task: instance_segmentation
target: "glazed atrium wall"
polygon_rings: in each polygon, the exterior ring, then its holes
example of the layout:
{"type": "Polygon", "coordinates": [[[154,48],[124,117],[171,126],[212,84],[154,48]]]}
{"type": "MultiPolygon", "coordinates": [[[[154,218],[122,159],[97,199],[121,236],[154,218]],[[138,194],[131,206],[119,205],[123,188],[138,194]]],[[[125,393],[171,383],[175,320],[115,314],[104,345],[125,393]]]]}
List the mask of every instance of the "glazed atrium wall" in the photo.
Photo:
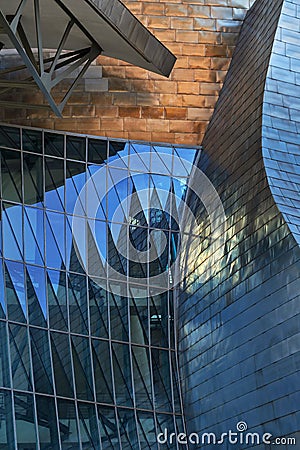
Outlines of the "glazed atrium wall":
{"type": "Polygon", "coordinates": [[[177,433],[184,430],[177,365],[176,342],[174,328],[174,295],[170,268],[177,255],[179,232],[176,216],[180,199],[184,198],[189,171],[189,162],[194,159],[196,150],[134,142],[99,139],[34,129],[0,126],[1,159],[1,184],[0,361],[0,449],[18,449],[158,449],[156,436],[166,427],[177,433]],[[132,257],[129,243],[143,255],[151,245],[152,259],[139,260],[132,257]],[[85,204],[86,192],[98,200],[96,211],[92,210],[88,197],[85,204]],[[86,260],[81,251],[83,244],[91,252],[86,260]],[[151,280],[163,276],[160,286],[151,280]],[[119,216],[115,216],[116,208],[121,206],[119,216]],[[89,182],[91,190],[84,190],[89,182]]]}

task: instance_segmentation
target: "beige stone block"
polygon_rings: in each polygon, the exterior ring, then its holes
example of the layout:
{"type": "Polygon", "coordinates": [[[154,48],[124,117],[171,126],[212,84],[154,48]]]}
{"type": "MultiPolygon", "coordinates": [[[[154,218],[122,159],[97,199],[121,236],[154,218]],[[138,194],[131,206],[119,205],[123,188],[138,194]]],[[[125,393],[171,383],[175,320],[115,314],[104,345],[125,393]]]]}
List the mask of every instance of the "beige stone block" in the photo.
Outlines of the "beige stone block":
{"type": "Polygon", "coordinates": [[[200,30],[215,31],[216,29],[216,21],[215,19],[205,18],[194,18],[193,21],[193,26],[195,30],[200,30]]]}
{"type": "Polygon", "coordinates": [[[175,30],[167,29],[169,30],[160,30],[156,29],[151,31],[153,32],[153,33],[157,38],[158,39],[163,42],[171,42],[175,41],[175,30]]]}
{"type": "Polygon", "coordinates": [[[165,13],[167,16],[171,16],[175,17],[180,16],[187,16],[188,14],[188,6],[183,4],[167,3],[165,6],[165,13]]]}
{"type": "Polygon", "coordinates": [[[148,118],[163,119],[165,116],[165,109],[162,107],[155,107],[143,106],[141,109],[141,116],[144,118],[148,118]]]}
{"type": "Polygon", "coordinates": [[[163,143],[175,143],[175,133],[171,133],[167,131],[165,132],[152,132],[151,135],[151,140],[152,142],[163,143]]]}
{"type": "Polygon", "coordinates": [[[142,118],[136,119],[137,118],[125,117],[123,122],[124,130],[129,132],[130,131],[134,130],[137,131],[144,131],[142,132],[149,131],[150,130],[146,130],[146,124],[147,120],[142,118]]]}
{"type": "Polygon", "coordinates": [[[194,77],[196,81],[201,82],[215,82],[216,80],[216,71],[214,70],[208,70],[196,69],[194,72],[194,77]]]}
{"type": "Polygon", "coordinates": [[[188,111],[188,119],[191,120],[208,121],[210,118],[213,112],[213,109],[211,108],[189,108],[188,111]]]}
{"type": "Polygon", "coordinates": [[[181,17],[171,18],[171,28],[173,28],[179,30],[193,30],[194,26],[194,23],[192,18],[181,17]]]}
{"type": "Polygon", "coordinates": [[[119,118],[101,118],[101,130],[103,129],[107,130],[122,131],[124,130],[123,125],[123,119],[119,118]]]}
{"type": "Polygon", "coordinates": [[[224,7],[212,6],[211,9],[211,16],[212,18],[227,19],[232,19],[233,17],[233,12],[232,8],[224,7]]]}
{"type": "Polygon", "coordinates": [[[176,30],[176,40],[177,42],[181,42],[198,43],[199,41],[199,39],[198,32],[194,31],[176,30]]]}
{"type": "Polygon", "coordinates": [[[149,106],[153,105],[154,106],[158,106],[160,103],[160,94],[156,94],[148,93],[144,92],[146,93],[137,93],[137,97],[136,102],[137,100],[137,105],[144,106],[149,106]]]}
{"type": "Polygon", "coordinates": [[[207,45],[206,48],[206,56],[217,56],[221,57],[228,56],[228,48],[226,45],[222,44],[223,45],[207,45]]]}
{"type": "Polygon", "coordinates": [[[149,17],[148,20],[147,26],[152,29],[157,28],[167,29],[171,27],[171,20],[169,17],[163,16],[151,16],[153,17],[149,17]]]}
{"type": "Polygon", "coordinates": [[[187,108],[185,107],[166,107],[165,110],[165,115],[167,119],[185,119],[187,116],[187,108]]]}
{"type": "Polygon", "coordinates": [[[137,94],[128,92],[117,92],[113,93],[113,103],[114,105],[123,106],[132,105],[136,105],[137,101],[137,94]]]}
{"type": "Polygon", "coordinates": [[[197,131],[195,122],[186,120],[170,120],[170,132],[185,133],[193,133],[197,131]]]}
{"type": "MultiPolygon", "coordinates": [[[[183,106],[190,107],[201,107],[205,105],[205,96],[197,95],[185,95],[185,94],[182,96],[183,106]]],[[[188,118],[189,120],[189,115],[188,118]]]]}
{"type": "Polygon", "coordinates": [[[128,107],[126,106],[120,106],[118,109],[120,118],[121,117],[140,118],[141,116],[141,107],[137,106],[128,107]]]}
{"type": "Polygon", "coordinates": [[[211,11],[209,6],[199,5],[189,5],[188,8],[188,15],[189,17],[206,18],[211,18],[211,11]]]}
{"type": "Polygon", "coordinates": [[[205,56],[206,47],[205,44],[197,44],[187,43],[183,43],[182,46],[182,53],[183,55],[192,56],[205,56]]]}
{"type": "Polygon", "coordinates": [[[221,39],[221,35],[222,34],[211,31],[199,31],[198,33],[199,37],[199,41],[200,43],[209,44],[219,44],[222,42],[221,39]]]}
{"type": "Polygon", "coordinates": [[[169,120],[149,119],[147,119],[146,127],[146,131],[155,132],[164,132],[169,131],[169,120]]]}
{"type": "Polygon", "coordinates": [[[177,68],[179,69],[173,69],[171,76],[172,80],[185,81],[193,81],[194,79],[194,74],[193,70],[189,70],[181,68],[177,68]]]}
{"type": "Polygon", "coordinates": [[[174,95],[177,91],[177,83],[174,81],[166,80],[168,81],[161,81],[155,80],[154,82],[155,88],[155,92],[164,93],[174,93],[174,95]]]}
{"type": "Polygon", "coordinates": [[[142,7],[142,11],[143,15],[147,15],[150,16],[154,15],[163,16],[165,13],[165,5],[162,3],[157,3],[151,2],[149,3],[143,2],[142,7]]]}
{"type": "Polygon", "coordinates": [[[183,94],[199,94],[200,90],[199,85],[199,83],[194,81],[192,82],[178,82],[178,93],[183,94]]]}

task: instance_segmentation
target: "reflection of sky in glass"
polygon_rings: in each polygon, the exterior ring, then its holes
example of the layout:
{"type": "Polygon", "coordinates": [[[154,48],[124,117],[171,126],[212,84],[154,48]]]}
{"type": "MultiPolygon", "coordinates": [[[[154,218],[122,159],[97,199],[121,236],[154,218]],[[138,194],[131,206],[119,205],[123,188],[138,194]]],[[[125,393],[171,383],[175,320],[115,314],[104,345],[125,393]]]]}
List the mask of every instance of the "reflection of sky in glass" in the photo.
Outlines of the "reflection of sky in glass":
{"type": "MultiPolygon", "coordinates": [[[[84,166],[83,167],[83,172],[66,179],[66,204],[65,208],[67,213],[73,213],[75,205],[81,190],[84,186],[86,180],[84,166]]],[[[82,207],[79,211],[80,214],[83,214],[83,204],[82,207]]]]}
{"type": "Polygon", "coordinates": [[[40,265],[44,265],[44,220],[43,211],[38,209],[29,207],[25,207],[24,222],[24,257],[26,262],[40,265]]]}
{"type": "Polygon", "coordinates": [[[20,305],[23,311],[25,317],[27,317],[26,297],[25,292],[24,266],[24,265],[20,263],[7,261],[6,264],[10,278],[14,287],[14,290],[17,296],[20,305]]]}
{"type": "Polygon", "coordinates": [[[47,304],[46,297],[45,278],[44,269],[42,268],[29,265],[27,265],[27,271],[28,273],[35,292],[36,297],[38,300],[45,319],[47,318],[47,304]]]}
{"type": "Polygon", "coordinates": [[[3,272],[2,261],[0,261],[0,304],[2,308],[3,312],[3,313],[0,310],[0,318],[2,318],[4,317],[6,313],[6,309],[4,291],[4,285],[3,272]]]}
{"type": "Polygon", "coordinates": [[[19,205],[13,205],[5,204],[4,207],[6,208],[3,215],[3,232],[4,240],[3,253],[4,257],[9,259],[16,260],[22,260],[21,256],[23,249],[22,224],[22,207],[19,205]]]}

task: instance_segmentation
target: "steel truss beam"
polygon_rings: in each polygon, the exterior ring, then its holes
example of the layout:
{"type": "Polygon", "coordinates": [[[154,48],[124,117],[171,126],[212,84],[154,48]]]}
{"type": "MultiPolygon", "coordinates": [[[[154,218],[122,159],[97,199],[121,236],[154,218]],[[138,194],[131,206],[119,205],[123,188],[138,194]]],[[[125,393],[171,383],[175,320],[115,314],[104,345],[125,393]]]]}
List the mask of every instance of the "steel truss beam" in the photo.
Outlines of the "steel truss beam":
{"type": "MultiPolygon", "coordinates": [[[[69,21],[66,27],[62,32],[62,36],[55,52],[55,57],[44,59],[43,36],[41,27],[40,12],[40,0],[25,0],[21,0],[14,16],[5,16],[0,7],[0,31],[8,36],[10,40],[16,49],[24,64],[20,66],[0,71],[0,76],[13,72],[17,72],[26,68],[32,77],[23,81],[0,80],[0,87],[5,87],[0,93],[1,95],[14,88],[31,87],[36,84],[42,92],[50,107],[58,117],[62,117],[62,112],[69,98],[87,70],[96,57],[100,55],[102,50],[85,29],[76,20],[68,10],[63,6],[59,0],[54,0],[57,5],[68,15],[69,21]],[[36,59],[22,24],[22,13],[28,1],[32,1],[34,9],[34,17],[38,55],[36,59]],[[63,53],[64,47],[75,24],[90,41],[90,47],[74,51],[67,53],[63,53]],[[81,68],[65,95],[59,103],[56,102],[51,92],[54,87],[62,81],[74,73],[79,68],[81,68]]],[[[10,102],[1,102],[0,105],[7,104],[8,106],[10,102]]],[[[15,102],[11,104],[15,107],[19,104],[15,102]]],[[[0,41],[0,52],[2,47],[0,41]]]]}

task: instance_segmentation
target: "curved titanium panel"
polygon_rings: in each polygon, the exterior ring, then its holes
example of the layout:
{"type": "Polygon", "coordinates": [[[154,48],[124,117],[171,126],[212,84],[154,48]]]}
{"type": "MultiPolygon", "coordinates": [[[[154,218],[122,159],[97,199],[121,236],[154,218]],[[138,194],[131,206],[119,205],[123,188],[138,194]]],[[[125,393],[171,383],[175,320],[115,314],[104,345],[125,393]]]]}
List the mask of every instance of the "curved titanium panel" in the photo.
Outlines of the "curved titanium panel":
{"type": "Polygon", "coordinates": [[[300,5],[290,1],[285,1],[275,38],[265,88],[263,111],[263,155],[270,187],[275,200],[298,244],[300,243],[300,142],[299,134],[300,130],[300,18],[300,5]]]}
{"type": "MultiPolygon", "coordinates": [[[[179,294],[178,302],[179,316],[179,340],[181,375],[183,380],[185,413],[189,433],[214,433],[218,436],[231,430],[237,431],[237,422],[246,421],[250,432],[269,433],[274,437],[293,435],[298,431],[300,337],[299,332],[300,309],[299,296],[300,289],[299,270],[300,250],[295,238],[298,213],[295,209],[299,204],[297,185],[299,170],[295,164],[299,163],[299,138],[296,134],[299,117],[296,113],[298,103],[299,75],[295,73],[299,51],[299,2],[276,0],[257,0],[252,9],[248,12],[225,84],[204,140],[198,166],[212,181],[222,200],[227,218],[227,234],[224,255],[213,268],[209,280],[202,282],[204,266],[195,264],[201,253],[201,247],[191,248],[187,269],[190,273],[179,294]],[[290,64],[291,71],[277,69],[278,63],[290,64]],[[289,112],[293,120],[287,120],[289,112]]],[[[190,194],[190,201],[199,218],[197,233],[209,236],[209,226],[205,212],[190,194]]],[[[237,449],[250,448],[244,442],[231,447],[237,449]]],[[[224,448],[225,443],[213,446],[212,442],[204,448],[224,448]]]]}

